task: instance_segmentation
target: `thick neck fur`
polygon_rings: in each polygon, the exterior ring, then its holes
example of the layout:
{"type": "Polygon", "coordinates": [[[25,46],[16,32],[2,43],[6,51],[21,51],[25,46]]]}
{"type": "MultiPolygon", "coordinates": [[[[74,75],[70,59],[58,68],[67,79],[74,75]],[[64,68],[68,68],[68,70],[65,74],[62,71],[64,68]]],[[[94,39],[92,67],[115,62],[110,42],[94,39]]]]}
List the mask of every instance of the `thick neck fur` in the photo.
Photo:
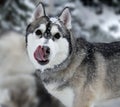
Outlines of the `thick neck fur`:
{"type": "MultiPolygon", "coordinates": [[[[46,83],[58,82],[62,85],[67,83],[72,77],[74,74],[76,70],[80,65],[86,56],[86,52],[84,51],[88,51],[87,48],[88,43],[83,39],[81,37],[80,39],[76,39],[75,42],[76,43],[75,46],[77,46],[73,48],[75,48],[73,53],[70,59],[70,61],[66,68],[62,70],[54,72],[48,70],[47,72],[44,72],[40,74],[42,80],[46,83]]],[[[40,73],[38,69],[36,72],[39,73],[40,73]]]]}
{"type": "MultiPolygon", "coordinates": [[[[99,53],[101,57],[101,59],[99,60],[103,60],[102,58],[104,57],[105,60],[112,60],[113,56],[120,56],[120,42],[104,43],[90,43],[85,40],[81,38],[79,38],[75,40],[75,48],[74,52],[71,57],[70,59],[70,63],[67,66],[67,67],[62,70],[60,70],[56,72],[49,71],[41,73],[38,69],[38,75],[40,75],[43,82],[47,84],[57,83],[59,84],[58,88],[63,88],[67,86],[77,87],[78,82],[78,80],[81,85],[81,86],[86,84],[84,83],[91,83],[96,79],[96,75],[98,75],[98,72],[96,72],[96,65],[95,67],[96,61],[96,54],[99,53]]],[[[103,62],[101,61],[100,63],[101,65],[104,61],[103,62]]]]}

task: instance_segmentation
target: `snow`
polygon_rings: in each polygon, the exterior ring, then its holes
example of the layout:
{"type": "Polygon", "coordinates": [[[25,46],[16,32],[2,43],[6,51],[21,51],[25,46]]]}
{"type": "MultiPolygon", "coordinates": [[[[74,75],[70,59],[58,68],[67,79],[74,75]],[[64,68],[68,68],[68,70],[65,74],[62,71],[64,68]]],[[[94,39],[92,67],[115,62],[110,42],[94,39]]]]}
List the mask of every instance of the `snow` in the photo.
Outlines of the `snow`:
{"type": "Polygon", "coordinates": [[[104,10],[103,14],[99,15],[96,14],[95,11],[94,11],[89,7],[85,7],[81,4],[80,3],[76,3],[77,6],[75,6],[80,8],[75,9],[72,14],[74,15],[72,16],[76,16],[76,13],[79,18],[79,21],[80,19],[83,24],[84,22],[84,28],[88,29],[95,25],[99,26],[100,29],[112,36],[116,38],[119,38],[120,36],[120,24],[119,19],[120,21],[120,15],[116,15],[111,8],[105,7],[104,5],[103,10],[104,10]],[[116,25],[117,26],[119,30],[117,32],[111,31],[109,29],[112,25],[116,25]]]}
{"type": "MultiPolygon", "coordinates": [[[[115,41],[120,39],[120,24],[119,26],[120,15],[116,14],[115,13],[115,9],[112,8],[105,5],[102,5],[102,14],[97,15],[97,11],[101,9],[100,7],[98,8],[88,6],[84,6],[79,0],[76,0],[71,2],[68,0],[64,0],[60,1],[56,0],[53,0],[55,5],[54,4],[51,12],[49,8],[49,6],[46,7],[47,13],[51,15],[56,16],[56,14],[60,14],[61,12],[66,6],[70,8],[71,13],[72,17],[72,23],[73,33],[75,37],[79,37],[81,36],[92,42],[108,42],[115,41]],[[97,26],[99,28],[98,33],[95,38],[91,38],[93,37],[93,33],[91,33],[91,30],[93,26],[97,26]],[[114,28],[115,25],[117,29],[118,30],[114,29],[111,30],[111,28],[114,28]],[[99,32],[102,32],[103,32],[101,37],[101,33],[99,35],[99,32]],[[55,10],[57,11],[54,11],[55,10]]],[[[47,0],[45,0],[45,3],[48,5],[50,5],[51,2],[47,0]]],[[[99,0],[94,0],[95,3],[99,3],[99,0]]],[[[92,32],[96,32],[94,31],[92,30],[92,32]]]]}
{"type": "Polygon", "coordinates": [[[26,5],[28,6],[32,9],[36,8],[35,7],[35,5],[31,2],[29,1],[31,0],[23,0],[25,1],[20,1],[22,2],[26,5]]]}

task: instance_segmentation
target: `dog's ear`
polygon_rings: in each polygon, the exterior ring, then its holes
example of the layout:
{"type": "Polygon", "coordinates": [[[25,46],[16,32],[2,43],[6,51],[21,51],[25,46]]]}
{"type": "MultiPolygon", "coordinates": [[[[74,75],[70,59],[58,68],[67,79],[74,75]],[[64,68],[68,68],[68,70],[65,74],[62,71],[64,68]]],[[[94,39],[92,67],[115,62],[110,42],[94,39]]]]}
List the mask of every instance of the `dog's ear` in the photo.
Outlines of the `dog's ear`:
{"type": "Polygon", "coordinates": [[[65,7],[59,17],[60,19],[64,24],[67,28],[67,29],[71,29],[72,28],[71,23],[71,14],[68,7],[66,7],[66,9],[65,7]]]}
{"type": "Polygon", "coordinates": [[[32,20],[35,20],[41,17],[46,15],[45,12],[44,6],[43,3],[39,3],[39,4],[36,8],[33,14],[32,20]]]}

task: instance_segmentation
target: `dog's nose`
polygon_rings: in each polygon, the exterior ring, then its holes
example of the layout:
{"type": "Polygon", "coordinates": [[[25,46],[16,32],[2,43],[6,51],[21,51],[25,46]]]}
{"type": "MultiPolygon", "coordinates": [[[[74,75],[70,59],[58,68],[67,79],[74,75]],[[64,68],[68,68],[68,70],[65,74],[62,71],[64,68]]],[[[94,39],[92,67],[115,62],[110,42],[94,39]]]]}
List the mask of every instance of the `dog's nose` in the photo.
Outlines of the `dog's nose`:
{"type": "Polygon", "coordinates": [[[44,46],[42,47],[44,51],[46,56],[49,56],[50,52],[50,48],[48,46],[44,46]]]}

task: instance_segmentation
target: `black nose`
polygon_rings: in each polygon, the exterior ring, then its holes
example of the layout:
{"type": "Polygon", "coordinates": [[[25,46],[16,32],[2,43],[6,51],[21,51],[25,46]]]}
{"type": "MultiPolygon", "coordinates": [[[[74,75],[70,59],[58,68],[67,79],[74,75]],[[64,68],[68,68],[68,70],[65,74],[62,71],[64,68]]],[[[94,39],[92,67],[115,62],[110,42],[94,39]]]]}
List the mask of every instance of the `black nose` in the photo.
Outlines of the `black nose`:
{"type": "Polygon", "coordinates": [[[50,54],[50,48],[48,46],[44,46],[42,47],[44,51],[46,56],[49,56],[50,54]]]}

